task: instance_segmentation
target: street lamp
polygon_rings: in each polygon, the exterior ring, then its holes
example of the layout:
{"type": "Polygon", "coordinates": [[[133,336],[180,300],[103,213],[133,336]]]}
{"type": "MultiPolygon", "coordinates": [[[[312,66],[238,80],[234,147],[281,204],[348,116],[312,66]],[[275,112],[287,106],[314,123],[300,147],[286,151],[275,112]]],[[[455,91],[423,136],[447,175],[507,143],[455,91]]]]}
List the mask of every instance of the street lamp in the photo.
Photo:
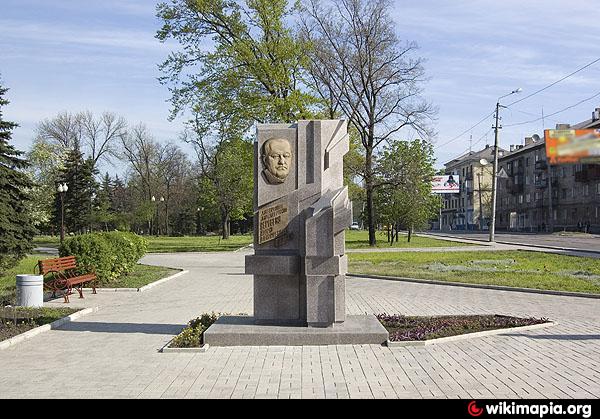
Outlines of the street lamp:
{"type": "MultiPolygon", "coordinates": [[[[155,231],[157,236],[159,236],[158,220],[159,214],[159,212],[158,203],[155,208],[155,231]]],[[[158,199],[154,196],[152,196],[151,201],[156,204],[157,200],[158,199]]],[[[165,201],[165,198],[163,197],[161,197],[158,201],[162,203],[166,202],[165,201]]]]}
{"type": "Polygon", "coordinates": [[[495,231],[496,217],[497,197],[498,170],[499,160],[499,131],[501,128],[499,124],[500,120],[499,112],[501,107],[505,108],[507,107],[500,104],[501,99],[505,98],[514,94],[522,93],[522,89],[518,88],[510,93],[500,97],[497,102],[496,109],[496,123],[494,128],[495,132],[494,160],[493,169],[492,196],[492,217],[489,234],[489,242],[495,242],[495,231]]]}
{"type": "Polygon", "coordinates": [[[65,237],[64,230],[64,194],[69,190],[68,186],[65,182],[64,184],[59,184],[57,191],[59,194],[61,201],[61,225],[60,238],[61,246],[64,242],[64,235],[65,237]]]}

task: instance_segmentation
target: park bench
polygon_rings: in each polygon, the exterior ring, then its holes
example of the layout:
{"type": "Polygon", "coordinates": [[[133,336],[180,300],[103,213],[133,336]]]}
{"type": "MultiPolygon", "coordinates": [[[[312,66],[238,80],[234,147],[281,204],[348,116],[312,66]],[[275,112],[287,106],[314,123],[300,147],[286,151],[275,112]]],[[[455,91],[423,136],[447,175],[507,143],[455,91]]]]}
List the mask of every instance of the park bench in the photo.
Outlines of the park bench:
{"type": "Polygon", "coordinates": [[[96,294],[96,289],[97,277],[95,273],[79,274],[79,270],[74,256],[43,260],[38,261],[37,269],[40,275],[44,276],[44,287],[52,292],[54,298],[59,291],[63,292],[65,303],[69,303],[69,298],[74,288],[78,291],[80,298],[83,298],[83,286],[88,283],[92,286],[93,294],[96,294]]]}

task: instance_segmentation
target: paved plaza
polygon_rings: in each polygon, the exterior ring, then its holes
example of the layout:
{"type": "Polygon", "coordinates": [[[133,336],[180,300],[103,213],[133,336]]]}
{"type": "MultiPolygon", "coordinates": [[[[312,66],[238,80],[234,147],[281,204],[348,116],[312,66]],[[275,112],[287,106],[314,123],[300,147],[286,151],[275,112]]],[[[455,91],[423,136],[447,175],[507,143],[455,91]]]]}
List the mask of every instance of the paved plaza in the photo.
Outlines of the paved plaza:
{"type": "Polygon", "coordinates": [[[49,332],[0,352],[0,397],[57,397],[80,394],[91,397],[162,398],[537,398],[599,398],[600,391],[600,300],[354,278],[348,279],[347,304],[349,314],[378,313],[398,313],[410,315],[475,314],[489,313],[544,317],[558,322],[557,326],[534,331],[515,333],[418,348],[390,348],[375,346],[210,348],[205,354],[162,354],[158,352],[188,320],[205,312],[252,313],[252,277],[244,274],[244,253],[148,255],[143,263],[184,268],[191,273],[144,293],[104,293],[81,300],[73,299],[73,306],[100,306],[100,310],[58,330],[49,332]]]}

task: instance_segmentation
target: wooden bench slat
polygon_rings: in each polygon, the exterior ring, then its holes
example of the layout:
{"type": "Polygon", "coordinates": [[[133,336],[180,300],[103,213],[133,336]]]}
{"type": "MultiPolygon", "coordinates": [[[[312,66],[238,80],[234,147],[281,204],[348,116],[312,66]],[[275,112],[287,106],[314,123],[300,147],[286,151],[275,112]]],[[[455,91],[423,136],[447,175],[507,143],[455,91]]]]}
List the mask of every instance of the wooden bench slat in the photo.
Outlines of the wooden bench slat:
{"type": "Polygon", "coordinates": [[[46,286],[55,292],[60,290],[64,291],[65,304],[69,302],[69,296],[74,286],[81,285],[76,288],[80,295],[80,298],[83,298],[82,288],[85,283],[92,283],[93,293],[96,294],[95,282],[97,279],[96,273],[92,273],[68,277],[73,274],[77,269],[76,257],[70,256],[61,258],[42,260],[38,261],[38,267],[40,275],[45,275],[52,272],[57,272],[60,274],[54,276],[53,280],[47,283],[46,286]]]}

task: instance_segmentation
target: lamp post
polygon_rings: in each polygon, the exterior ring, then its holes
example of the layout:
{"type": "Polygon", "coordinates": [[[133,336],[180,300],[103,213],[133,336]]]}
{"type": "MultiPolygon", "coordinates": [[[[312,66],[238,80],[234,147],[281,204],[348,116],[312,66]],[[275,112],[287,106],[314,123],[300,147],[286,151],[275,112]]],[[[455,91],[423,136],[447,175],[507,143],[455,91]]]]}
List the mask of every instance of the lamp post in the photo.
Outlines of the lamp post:
{"type": "MultiPolygon", "coordinates": [[[[157,236],[161,235],[160,234],[159,221],[158,222],[159,213],[159,209],[157,204],[157,236]]],[[[160,198],[160,203],[164,203],[165,202],[165,198],[163,197],[160,198]]],[[[168,225],[166,229],[167,231],[168,229],[168,225]]]]}
{"type": "MultiPolygon", "coordinates": [[[[159,235],[158,220],[159,214],[159,210],[157,200],[156,196],[152,196],[151,201],[156,204],[155,205],[154,228],[157,238],[159,235]]],[[[165,198],[161,197],[158,201],[161,202],[165,202],[165,198]]]]}
{"type": "MultiPolygon", "coordinates": [[[[153,231],[151,230],[155,229],[156,220],[156,216],[154,214],[151,218],[153,219],[151,223],[152,225],[149,226],[149,235],[153,235],[153,231]]],[[[152,201],[153,205],[156,205],[156,197],[154,196],[151,197],[151,203],[152,201]]],[[[157,213],[157,210],[154,212],[157,213]]]]}
{"type": "Polygon", "coordinates": [[[494,161],[493,168],[492,197],[492,217],[489,234],[489,242],[495,242],[495,231],[496,217],[497,197],[498,169],[499,161],[499,131],[501,128],[499,124],[500,120],[499,112],[501,107],[506,108],[506,107],[500,104],[500,100],[511,95],[521,93],[523,89],[519,88],[510,93],[499,98],[497,102],[495,115],[496,121],[494,128],[495,132],[494,161]]]}
{"type": "Polygon", "coordinates": [[[61,246],[64,242],[64,235],[65,237],[64,230],[64,194],[69,190],[68,186],[65,182],[64,184],[59,184],[57,191],[59,193],[61,202],[61,223],[60,238],[61,246]]]}

